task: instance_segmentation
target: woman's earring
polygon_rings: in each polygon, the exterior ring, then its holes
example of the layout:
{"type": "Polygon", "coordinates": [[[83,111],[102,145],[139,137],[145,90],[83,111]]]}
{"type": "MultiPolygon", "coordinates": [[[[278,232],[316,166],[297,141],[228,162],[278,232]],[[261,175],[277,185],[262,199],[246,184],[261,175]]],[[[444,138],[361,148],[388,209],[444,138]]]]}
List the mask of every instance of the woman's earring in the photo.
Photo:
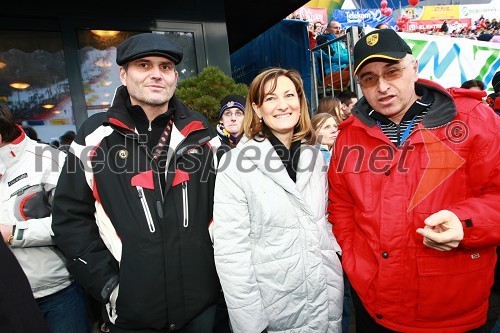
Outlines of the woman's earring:
{"type": "Polygon", "coordinates": [[[259,118],[259,122],[262,122],[262,118],[259,118]]]}

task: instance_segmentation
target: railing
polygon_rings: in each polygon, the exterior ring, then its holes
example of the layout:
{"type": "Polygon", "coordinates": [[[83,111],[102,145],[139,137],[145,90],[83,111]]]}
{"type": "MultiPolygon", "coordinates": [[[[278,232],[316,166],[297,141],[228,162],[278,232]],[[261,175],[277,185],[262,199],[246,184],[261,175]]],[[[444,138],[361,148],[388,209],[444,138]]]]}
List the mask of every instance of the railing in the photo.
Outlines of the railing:
{"type": "MultiPolygon", "coordinates": [[[[356,25],[347,29],[346,34],[338,37],[325,43],[321,44],[310,50],[312,86],[311,110],[315,110],[321,97],[330,95],[334,96],[336,92],[342,91],[348,89],[353,90],[360,98],[361,92],[352,74],[354,63],[352,57],[352,52],[354,45],[359,38],[359,29],[356,25]],[[336,54],[331,45],[338,42],[343,42],[346,41],[346,45],[348,52],[348,62],[344,70],[332,71],[333,65],[339,68],[342,68],[341,60],[338,56],[338,63],[332,63],[332,56],[336,54]],[[329,68],[329,73],[325,74],[329,68]]],[[[339,45],[336,43],[337,51],[339,54],[339,45]]]]}

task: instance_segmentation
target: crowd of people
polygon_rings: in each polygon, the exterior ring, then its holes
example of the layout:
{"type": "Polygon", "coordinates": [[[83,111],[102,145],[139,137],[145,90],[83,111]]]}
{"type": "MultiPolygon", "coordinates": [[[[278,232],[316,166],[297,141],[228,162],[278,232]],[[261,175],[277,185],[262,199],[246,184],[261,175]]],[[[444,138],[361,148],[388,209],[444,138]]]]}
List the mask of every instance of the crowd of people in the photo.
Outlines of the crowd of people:
{"type": "MultiPolygon", "coordinates": [[[[251,82],[247,96],[229,95],[220,100],[219,123],[214,127],[201,114],[185,105],[175,94],[179,74],[175,69],[185,56],[181,47],[167,37],[150,32],[131,36],[120,44],[115,55],[121,82],[109,111],[91,116],[80,126],[68,149],[56,149],[29,139],[4,105],[0,110],[0,186],[3,199],[0,232],[11,253],[0,255],[13,269],[0,270],[2,289],[19,290],[8,321],[0,321],[0,331],[21,332],[42,322],[39,332],[89,332],[94,321],[104,321],[103,330],[118,333],[178,332],[182,333],[347,332],[353,316],[357,332],[484,333],[500,237],[500,152],[498,148],[500,119],[472,87],[448,89],[418,77],[418,62],[407,43],[393,29],[377,29],[360,38],[353,48],[354,72],[363,96],[347,90],[320,100],[317,110],[310,110],[299,71],[275,67],[263,70],[251,82]],[[89,313],[88,302],[97,302],[100,308],[96,317],[89,313]],[[12,314],[16,306],[26,308],[22,319],[12,314]]],[[[0,298],[0,309],[7,309],[10,299],[0,298]]]]}
{"type": "MultiPolygon", "coordinates": [[[[413,30],[401,30],[398,26],[392,27],[396,30],[403,32],[418,33],[423,34],[445,36],[470,39],[498,43],[500,42],[500,21],[495,18],[490,20],[481,16],[473,25],[462,27],[464,26],[457,27],[449,25],[447,20],[444,20],[441,26],[437,26],[429,28],[421,28],[413,30]]],[[[308,28],[309,48],[310,50],[322,43],[317,41],[317,37],[329,33],[331,21],[327,23],[320,21],[309,22],[308,28]]],[[[368,30],[374,29],[386,29],[391,28],[388,23],[380,23],[372,28],[368,27],[368,30]]],[[[339,35],[344,35],[346,31],[341,27],[338,32],[339,35]]],[[[340,22],[336,22],[336,25],[342,26],[340,22]]]]}

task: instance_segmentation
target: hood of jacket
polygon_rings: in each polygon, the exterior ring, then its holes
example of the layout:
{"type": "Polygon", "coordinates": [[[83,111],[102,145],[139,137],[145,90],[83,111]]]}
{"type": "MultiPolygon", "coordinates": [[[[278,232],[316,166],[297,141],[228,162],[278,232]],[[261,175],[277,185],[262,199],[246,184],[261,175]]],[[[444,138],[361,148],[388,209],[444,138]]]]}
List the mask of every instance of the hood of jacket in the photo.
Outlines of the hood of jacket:
{"type": "MultiPolygon", "coordinates": [[[[419,79],[415,84],[415,90],[420,91],[423,89],[428,89],[433,93],[435,98],[422,122],[425,128],[439,127],[448,123],[455,117],[457,112],[455,103],[452,97],[448,91],[437,83],[424,79],[419,79]]],[[[369,116],[369,112],[373,110],[364,96],[354,105],[352,112],[353,116],[359,119],[361,122],[370,127],[376,126],[376,120],[369,116]]],[[[348,122],[340,124],[339,129],[343,128],[353,121],[352,120],[348,122]]]]}

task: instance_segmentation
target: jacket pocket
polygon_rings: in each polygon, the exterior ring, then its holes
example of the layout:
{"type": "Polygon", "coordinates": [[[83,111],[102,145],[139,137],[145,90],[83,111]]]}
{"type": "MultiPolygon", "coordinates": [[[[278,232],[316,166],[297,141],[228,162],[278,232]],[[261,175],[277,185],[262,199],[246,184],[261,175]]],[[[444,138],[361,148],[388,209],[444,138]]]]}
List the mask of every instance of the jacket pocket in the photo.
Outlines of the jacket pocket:
{"type": "Polygon", "coordinates": [[[139,198],[142,205],[148,226],[150,232],[153,233],[155,232],[155,227],[153,218],[146,199],[143,188],[140,186],[136,186],[138,193],[139,198]]]}
{"type": "Polygon", "coordinates": [[[444,320],[461,316],[475,310],[488,301],[489,293],[493,280],[494,263],[492,249],[454,250],[443,253],[430,249],[426,249],[423,254],[417,256],[418,282],[419,292],[417,302],[417,320],[428,321],[444,320]]]}
{"type": "Polygon", "coordinates": [[[374,177],[378,176],[366,168],[363,168],[354,172],[346,172],[345,175],[347,185],[349,188],[349,192],[352,196],[355,202],[355,206],[359,208],[362,212],[372,212],[374,209],[373,187],[374,181],[374,177]]]}

